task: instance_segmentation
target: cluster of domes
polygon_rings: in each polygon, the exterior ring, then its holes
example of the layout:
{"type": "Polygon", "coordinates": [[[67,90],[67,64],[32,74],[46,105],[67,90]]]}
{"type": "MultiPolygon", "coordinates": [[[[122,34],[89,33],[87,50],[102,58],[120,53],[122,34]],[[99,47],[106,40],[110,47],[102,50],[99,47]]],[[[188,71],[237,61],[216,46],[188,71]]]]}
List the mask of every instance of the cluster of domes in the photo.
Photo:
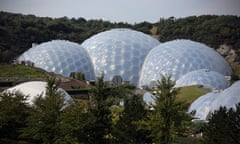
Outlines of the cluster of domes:
{"type": "Polygon", "coordinates": [[[177,80],[186,74],[188,74],[179,81],[179,86],[194,84],[205,84],[217,89],[225,89],[228,83],[222,78],[226,75],[231,75],[232,71],[226,60],[211,48],[201,43],[188,40],[175,40],[163,43],[144,33],[128,29],[113,29],[95,35],[86,40],[80,45],[69,41],[57,40],[43,43],[30,49],[20,56],[18,60],[33,62],[35,66],[50,72],[54,72],[65,76],[69,76],[71,72],[81,72],[85,74],[86,80],[94,80],[103,72],[105,76],[104,81],[112,81],[115,76],[120,76],[123,81],[128,81],[133,84],[140,87],[146,86],[150,86],[151,82],[159,80],[161,76],[167,74],[172,75],[173,80],[177,80]],[[191,74],[190,72],[201,69],[207,69],[212,72],[207,73],[195,72],[191,74]],[[192,77],[198,76],[197,80],[192,77]]]}
{"type": "Polygon", "coordinates": [[[160,79],[162,75],[172,75],[173,80],[177,80],[189,72],[202,69],[206,69],[217,72],[223,75],[231,75],[232,71],[231,68],[224,58],[211,48],[201,43],[188,40],[173,40],[159,45],[151,50],[147,56],[144,62],[141,73],[139,84],[139,86],[149,86],[152,81],[156,81],[160,79]]]}
{"type": "MultiPolygon", "coordinates": [[[[65,76],[69,76],[71,72],[80,72],[84,73],[86,80],[94,80],[104,72],[104,81],[110,81],[119,80],[128,81],[138,87],[151,87],[165,75],[171,75],[172,79],[176,81],[176,87],[181,87],[193,85],[203,85],[223,92],[212,92],[200,97],[192,103],[189,112],[193,112],[195,117],[202,120],[206,120],[209,114],[221,106],[232,107],[240,101],[239,92],[240,94],[240,80],[228,88],[229,83],[226,77],[232,74],[231,68],[224,58],[218,54],[215,50],[201,43],[189,40],[175,40],[163,43],[144,33],[128,29],[113,29],[95,35],[86,40],[80,45],[76,43],[62,40],[56,40],[40,44],[30,49],[21,55],[17,60],[24,61],[28,61],[33,62],[35,66],[50,72],[54,72],[65,76]]],[[[45,91],[46,82],[33,82],[29,83],[24,83],[8,90],[12,91],[19,90],[26,95],[30,94],[29,103],[32,103],[34,97],[45,91]]],[[[148,104],[155,104],[155,97],[149,93],[145,93],[143,97],[144,101],[148,104]]],[[[68,95],[65,95],[65,100],[71,100],[68,95]]]]}

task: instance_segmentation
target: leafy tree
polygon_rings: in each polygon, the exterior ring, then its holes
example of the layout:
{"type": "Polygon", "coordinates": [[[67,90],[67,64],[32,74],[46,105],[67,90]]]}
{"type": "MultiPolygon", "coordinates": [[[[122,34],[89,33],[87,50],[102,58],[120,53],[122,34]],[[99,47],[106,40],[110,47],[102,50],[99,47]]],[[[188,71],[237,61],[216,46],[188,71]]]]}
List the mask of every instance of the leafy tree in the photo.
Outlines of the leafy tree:
{"type": "Polygon", "coordinates": [[[14,93],[0,93],[0,138],[18,139],[18,137],[20,134],[19,130],[25,126],[25,116],[26,118],[29,114],[29,110],[30,110],[25,102],[25,101],[27,97],[22,95],[23,94],[18,93],[12,94],[14,93]]]}
{"type": "Polygon", "coordinates": [[[71,72],[69,76],[70,77],[77,80],[85,80],[85,78],[84,73],[78,72],[71,72]]]}
{"type": "Polygon", "coordinates": [[[154,110],[149,113],[148,119],[145,124],[146,124],[146,128],[150,129],[151,131],[151,135],[150,135],[155,143],[164,144],[168,144],[172,142],[173,142],[174,138],[179,130],[181,130],[182,124],[185,118],[184,112],[180,108],[179,106],[175,101],[177,93],[178,95],[179,89],[174,88],[175,82],[171,80],[171,76],[162,76],[161,80],[158,83],[155,89],[154,88],[155,96],[155,102],[156,104],[152,106],[154,110]]]}
{"type": "Polygon", "coordinates": [[[228,143],[235,144],[239,144],[240,142],[240,138],[239,140],[240,134],[240,122],[239,124],[240,116],[240,103],[236,105],[236,109],[235,110],[231,108],[228,111],[226,107],[220,107],[220,109],[216,111],[210,116],[208,124],[204,127],[203,136],[203,142],[207,144],[224,144],[228,143]]]}
{"type": "Polygon", "coordinates": [[[134,96],[126,96],[124,99],[124,109],[122,113],[121,112],[119,120],[117,123],[115,127],[114,135],[115,143],[136,144],[150,143],[152,141],[146,136],[149,135],[149,131],[144,130],[142,129],[138,129],[138,121],[145,118],[147,114],[140,96],[136,95],[132,95],[134,96]]]}
{"type": "Polygon", "coordinates": [[[74,105],[72,105],[64,109],[63,112],[60,117],[59,130],[59,134],[57,137],[56,143],[89,143],[88,140],[89,139],[88,132],[87,132],[90,126],[94,124],[94,118],[92,114],[88,112],[88,108],[86,104],[81,102],[76,102],[76,104],[74,105]]]}
{"type": "Polygon", "coordinates": [[[44,97],[40,96],[35,100],[33,108],[33,112],[31,114],[27,119],[26,127],[22,130],[22,137],[28,138],[31,140],[36,140],[37,142],[46,143],[54,143],[59,132],[59,126],[58,126],[60,114],[61,114],[63,106],[64,106],[64,100],[61,93],[57,91],[57,82],[55,78],[49,78],[46,90],[46,96],[44,97]]]}
{"type": "Polygon", "coordinates": [[[98,144],[105,143],[109,143],[109,136],[111,135],[112,129],[112,117],[110,109],[109,109],[112,104],[112,103],[109,99],[111,91],[108,87],[103,81],[104,75],[103,75],[97,79],[96,87],[91,90],[90,105],[90,107],[89,112],[94,116],[94,120],[95,119],[93,124],[86,132],[89,136],[89,143],[96,143],[94,144],[100,143],[98,144]]]}

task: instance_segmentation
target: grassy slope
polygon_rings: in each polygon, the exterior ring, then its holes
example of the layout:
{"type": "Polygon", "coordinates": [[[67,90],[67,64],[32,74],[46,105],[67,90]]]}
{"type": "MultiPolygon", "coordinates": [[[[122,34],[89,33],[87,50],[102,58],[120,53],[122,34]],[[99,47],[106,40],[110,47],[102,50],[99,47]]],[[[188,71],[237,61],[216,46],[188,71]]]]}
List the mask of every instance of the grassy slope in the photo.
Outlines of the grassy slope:
{"type": "Polygon", "coordinates": [[[186,86],[188,87],[184,87],[180,89],[180,93],[177,96],[177,101],[179,102],[183,102],[189,104],[190,104],[196,99],[201,96],[210,91],[210,89],[208,88],[200,88],[197,86],[186,86]]]}
{"type": "Polygon", "coordinates": [[[20,65],[4,64],[0,64],[0,77],[7,77],[28,78],[45,78],[46,76],[47,75],[43,72],[42,72],[35,68],[26,66],[24,65],[20,65]]]}

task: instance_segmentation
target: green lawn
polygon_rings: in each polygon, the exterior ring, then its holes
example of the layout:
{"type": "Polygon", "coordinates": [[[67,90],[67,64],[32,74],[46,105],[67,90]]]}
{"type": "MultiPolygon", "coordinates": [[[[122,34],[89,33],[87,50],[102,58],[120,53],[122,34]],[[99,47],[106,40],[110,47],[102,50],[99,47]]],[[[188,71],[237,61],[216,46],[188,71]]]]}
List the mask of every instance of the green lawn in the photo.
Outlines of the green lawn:
{"type": "Polygon", "coordinates": [[[23,65],[6,64],[0,64],[0,77],[5,77],[22,78],[45,78],[47,75],[42,71],[33,67],[31,67],[23,65]]]}

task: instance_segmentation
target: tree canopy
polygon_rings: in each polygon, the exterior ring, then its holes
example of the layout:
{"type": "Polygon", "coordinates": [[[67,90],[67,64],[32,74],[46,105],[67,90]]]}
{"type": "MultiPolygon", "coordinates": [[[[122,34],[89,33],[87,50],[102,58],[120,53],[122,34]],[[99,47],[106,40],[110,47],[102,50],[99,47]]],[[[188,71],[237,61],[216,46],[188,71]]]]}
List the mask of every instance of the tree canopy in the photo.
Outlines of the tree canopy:
{"type": "Polygon", "coordinates": [[[240,138],[239,140],[240,134],[240,103],[238,103],[235,108],[235,109],[232,108],[228,109],[225,107],[220,107],[220,109],[216,111],[210,116],[209,121],[204,128],[203,138],[203,142],[206,144],[226,144],[224,143],[239,144],[240,142],[240,138]]]}
{"type": "Polygon", "coordinates": [[[240,33],[240,18],[236,16],[220,16],[212,15],[194,16],[176,19],[173,17],[166,19],[160,18],[159,22],[153,23],[145,22],[134,24],[135,25],[124,23],[112,23],[108,21],[98,20],[86,20],[83,18],[71,18],[64,17],[60,18],[38,17],[31,15],[16,14],[4,12],[0,12],[0,62],[7,62],[12,60],[31,47],[33,43],[40,43],[56,39],[62,39],[69,40],[74,42],[81,43],[91,36],[100,32],[114,28],[129,28],[153,35],[157,37],[162,42],[181,38],[194,40],[205,43],[214,48],[218,48],[218,46],[225,43],[233,46],[234,49],[240,49],[240,39],[239,41],[240,33]]]}

